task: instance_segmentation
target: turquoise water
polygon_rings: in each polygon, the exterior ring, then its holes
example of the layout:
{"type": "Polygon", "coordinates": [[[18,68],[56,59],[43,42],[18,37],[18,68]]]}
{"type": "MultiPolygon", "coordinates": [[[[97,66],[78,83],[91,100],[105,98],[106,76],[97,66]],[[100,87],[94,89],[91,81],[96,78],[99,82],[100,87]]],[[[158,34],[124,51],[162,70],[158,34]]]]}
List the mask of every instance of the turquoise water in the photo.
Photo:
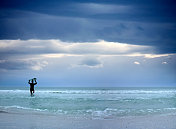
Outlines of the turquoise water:
{"type": "Polygon", "coordinates": [[[157,114],[176,113],[176,88],[42,88],[36,87],[36,89],[34,97],[31,97],[28,87],[22,88],[9,88],[11,87],[4,88],[0,87],[0,110],[5,111],[13,111],[18,110],[29,111],[44,112],[54,114],[75,115],[73,116],[82,115],[95,118],[97,117],[101,118],[110,117],[133,116],[153,114],[157,114]]]}

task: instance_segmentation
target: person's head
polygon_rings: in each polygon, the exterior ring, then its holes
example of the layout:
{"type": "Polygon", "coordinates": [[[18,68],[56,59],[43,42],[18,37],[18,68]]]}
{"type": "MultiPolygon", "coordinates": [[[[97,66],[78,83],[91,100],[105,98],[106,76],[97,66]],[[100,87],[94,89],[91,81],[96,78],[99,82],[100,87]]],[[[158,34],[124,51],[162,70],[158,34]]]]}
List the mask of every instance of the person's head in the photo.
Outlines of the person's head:
{"type": "Polygon", "coordinates": [[[33,84],[33,80],[32,78],[32,82],[33,84]]]}

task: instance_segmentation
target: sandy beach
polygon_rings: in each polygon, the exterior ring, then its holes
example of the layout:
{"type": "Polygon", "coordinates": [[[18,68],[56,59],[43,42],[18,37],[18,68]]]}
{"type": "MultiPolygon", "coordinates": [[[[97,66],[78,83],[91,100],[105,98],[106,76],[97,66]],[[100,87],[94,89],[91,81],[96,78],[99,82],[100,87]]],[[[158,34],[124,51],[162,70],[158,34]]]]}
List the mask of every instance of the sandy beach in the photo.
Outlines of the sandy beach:
{"type": "Polygon", "coordinates": [[[92,119],[77,117],[68,117],[60,115],[51,115],[31,113],[11,113],[2,111],[1,113],[0,111],[0,129],[176,129],[176,115],[164,115],[144,116],[139,116],[123,117],[119,117],[111,119],[92,119]]]}

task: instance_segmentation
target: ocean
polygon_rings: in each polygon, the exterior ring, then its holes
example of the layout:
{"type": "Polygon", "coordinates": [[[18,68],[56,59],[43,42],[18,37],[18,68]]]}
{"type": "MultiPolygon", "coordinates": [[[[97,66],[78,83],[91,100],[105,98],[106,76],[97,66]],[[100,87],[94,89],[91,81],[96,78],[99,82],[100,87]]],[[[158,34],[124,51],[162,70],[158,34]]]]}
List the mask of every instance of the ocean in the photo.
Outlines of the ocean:
{"type": "Polygon", "coordinates": [[[13,112],[22,112],[20,111],[26,112],[45,113],[57,115],[65,115],[77,117],[78,116],[82,116],[90,118],[100,119],[130,116],[139,116],[161,114],[169,114],[167,113],[176,114],[176,88],[67,88],[45,87],[39,87],[35,86],[35,95],[32,97],[30,96],[29,87],[19,87],[21,88],[13,87],[0,87],[0,111],[13,112]]]}

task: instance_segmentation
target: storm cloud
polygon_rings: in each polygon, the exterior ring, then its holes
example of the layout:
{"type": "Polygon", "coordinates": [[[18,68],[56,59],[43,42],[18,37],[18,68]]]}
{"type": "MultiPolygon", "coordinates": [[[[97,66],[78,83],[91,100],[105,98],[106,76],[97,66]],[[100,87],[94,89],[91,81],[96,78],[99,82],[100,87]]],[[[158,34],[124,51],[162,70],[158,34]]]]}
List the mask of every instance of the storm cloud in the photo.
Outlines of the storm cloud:
{"type": "Polygon", "coordinates": [[[24,0],[2,0],[0,7],[0,39],[59,39],[63,41],[76,42],[94,42],[100,39],[111,42],[119,42],[138,45],[148,45],[156,47],[158,53],[175,53],[176,49],[176,43],[175,45],[176,37],[176,19],[175,14],[176,10],[175,8],[176,2],[172,0],[159,0],[161,1],[143,0],[132,1],[128,0],[127,1],[117,0],[107,0],[109,1],[104,0],[100,1],[92,0],[84,1],[76,0],[60,1],[56,0],[50,1],[32,0],[28,1],[24,0]]]}

